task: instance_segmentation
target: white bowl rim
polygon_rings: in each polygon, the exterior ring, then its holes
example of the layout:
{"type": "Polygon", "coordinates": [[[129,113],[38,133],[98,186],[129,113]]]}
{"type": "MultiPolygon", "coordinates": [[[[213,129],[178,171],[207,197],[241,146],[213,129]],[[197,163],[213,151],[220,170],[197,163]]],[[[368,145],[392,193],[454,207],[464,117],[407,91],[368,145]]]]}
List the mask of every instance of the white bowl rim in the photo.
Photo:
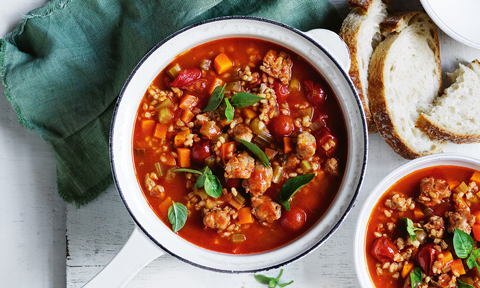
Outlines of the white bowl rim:
{"type": "MultiPolygon", "coordinates": [[[[145,234],[150,239],[161,248],[169,254],[180,260],[196,267],[212,271],[228,273],[250,273],[279,268],[287,264],[295,261],[303,257],[314,250],[328,239],[339,227],[350,212],[354,205],[361,188],[364,180],[367,162],[368,148],[368,136],[366,122],[361,102],[355,88],[348,75],[341,67],[341,66],[330,53],[314,40],[301,31],[288,25],[272,20],[259,17],[249,16],[224,16],[205,20],[191,25],[181,29],[167,37],[156,45],[141,59],[128,77],[120,93],[113,113],[109,140],[111,169],[112,169],[115,186],[128,212],[136,224],[145,234]],[[180,34],[201,25],[223,20],[250,20],[264,22],[275,25],[293,32],[309,41],[319,49],[335,64],[337,69],[347,81],[349,88],[354,96],[356,104],[361,114],[363,133],[363,148],[362,163],[355,189],[353,196],[345,211],[332,228],[324,237],[309,249],[304,250],[295,257],[291,258],[286,261],[266,267],[244,270],[227,270],[215,268],[199,264],[174,253],[162,244],[160,240],[155,239],[140,222],[135,215],[125,198],[124,193],[120,187],[115,166],[113,146],[113,140],[116,118],[119,106],[128,85],[136,72],[152,53],[171,39],[180,34]]],[[[240,255],[231,254],[236,258],[240,255]]]]}
{"type": "Polygon", "coordinates": [[[398,167],[383,178],[371,192],[364,203],[358,216],[353,244],[354,256],[354,262],[356,274],[361,287],[366,288],[374,287],[369,274],[365,256],[365,243],[366,225],[374,207],[377,203],[379,199],[391,186],[404,177],[418,170],[429,167],[438,166],[460,166],[480,170],[480,159],[475,157],[459,153],[449,152],[445,152],[421,157],[410,161],[398,167]],[[477,168],[472,168],[474,166],[477,168]]]}

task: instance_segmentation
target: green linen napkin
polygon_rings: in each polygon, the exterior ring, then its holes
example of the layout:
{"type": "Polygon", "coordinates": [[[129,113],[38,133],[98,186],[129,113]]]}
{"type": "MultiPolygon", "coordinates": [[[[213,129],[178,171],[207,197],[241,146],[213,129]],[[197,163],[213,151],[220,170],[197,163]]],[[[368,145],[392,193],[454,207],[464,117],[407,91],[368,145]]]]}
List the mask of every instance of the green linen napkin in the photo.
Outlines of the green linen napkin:
{"type": "Polygon", "coordinates": [[[148,0],[52,0],[45,5],[28,13],[17,28],[0,41],[0,71],[7,98],[11,101],[20,122],[24,127],[35,130],[49,145],[57,161],[57,183],[59,195],[67,202],[79,206],[93,200],[113,182],[109,159],[109,128],[116,99],[126,79],[137,63],[153,46],[172,33],[186,26],[206,19],[229,15],[245,15],[262,17],[282,22],[304,31],[320,27],[338,31],[341,21],[333,6],[326,0],[184,0],[180,1],[148,0]]]}

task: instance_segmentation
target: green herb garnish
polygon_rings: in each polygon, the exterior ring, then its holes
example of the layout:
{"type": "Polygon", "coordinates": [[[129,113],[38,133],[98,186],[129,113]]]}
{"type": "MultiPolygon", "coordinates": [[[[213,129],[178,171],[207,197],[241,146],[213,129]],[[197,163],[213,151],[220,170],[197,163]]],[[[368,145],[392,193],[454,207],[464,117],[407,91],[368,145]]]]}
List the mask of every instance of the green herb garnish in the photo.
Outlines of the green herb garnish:
{"type": "Polygon", "coordinates": [[[417,288],[421,283],[423,278],[422,271],[419,267],[415,267],[413,271],[413,272],[410,273],[411,285],[412,288],[417,288]]]}
{"type": "Polygon", "coordinates": [[[466,263],[470,270],[471,269],[475,266],[476,268],[477,266],[478,271],[480,271],[480,266],[478,263],[477,258],[480,258],[480,249],[477,249],[473,251],[472,252],[467,259],[466,263]]]}
{"type": "Polygon", "coordinates": [[[412,241],[414,241],[416,240],[416,236],[415,231],[423,230],[423,229],[412,226],[414,225],[412,220],[408,218],[401,218],[401,220],[405,222],[406,226],[407,233],[408,233],[412,241]]]}
{"type": "Polygon", "coordinates": [[[289,285],[293,283],[294,282],[293,280],[287,283],[279,283],[279,280],[282,274],[283,274],[283,270],[282,268],[278,276],[279,277],[274,278],[259,274],[254,274],[255,279],[260,283],[263,284],[267,284],[269,288],[274,288],[278,285],[280,287],[284,287],[289,285]]]}
{"type": "Polygon", "coordinates": [[[221,184],[219,180],[216,176],[212,174],[212,172],[208,166],[207,166],[200,171],[191,169],[182,168],[176,169],[172,172],[186,172],[198,174],[200,175],[194,187],[198,189],[203,187],[208,195],[212,197],[217,198],[222,195],[222,188],[221,184]]]}
{"type": "Polygon", "coordinates": [[[458,288],[475,288],[475,287],[469,284],[463,282],[458,279],[457,280],[458,288]]]}
{"type": "Polygon", "coordinates": [[[265,153],[257,146],[256,145],[252,143],[236,137],[240,142],[248,148],[251,152],[255,154],[260,161],[267,167],[271,167],[269,165],[269,160],[265,153]]]}
{"type": "Polygon", "coordinates": [[[473,240],[470,235],[461,230],[455,228],[453,240],[454,249],[456,253],[459,258],[463,259],[467,258],[471,251],[473,250],[474,244],[473,240]]]}
{"type": "Polygon", "coordinates": [[[234,112],[233,108],[228,99],[229,98],[224,98],[226,106],[225,113],[226,119],[227,117],[227,122],[231,122],[233,120],[234,116],[234,112]]]}
{"type": "Polygon", "coordinates": [[[287,211],[290,211],[289,200],[296,193],[303,187],[309,183],[315,176],[315,174],[309,174],[305,175],[300,175],[290,179],[286,181],[282,188],[280,192],[280,201],[281,203],[287,211]]]}
{"type": "Polygon", "coordinates": [[[255,104],[260,101],[266,99],[259,96],[250,93],[244,92],[238,92],[232,96],[231,101],[232,105],[236,107],[237,108],[242,108],[254,105],[255,104]]]}
{"type": "Polygon", "coordinates": [[[187,219],[188,213],[188,211],[186,207],[182,204],[177,202],[173,202],[171,206],[169,208],[167,213],[168,217],[169,220],[172,225],[172,229],[174,233],[178,232],[184,225],[187,219]]]}
{"type": "Polygon", "coordinates": [[[226,84],[222,85],[224,86],[217,86],[213,91],[205,109],[204,108],[203,112],[207,112],[216,110],[222,101],[224,97],[225,88],[226,84]]]}

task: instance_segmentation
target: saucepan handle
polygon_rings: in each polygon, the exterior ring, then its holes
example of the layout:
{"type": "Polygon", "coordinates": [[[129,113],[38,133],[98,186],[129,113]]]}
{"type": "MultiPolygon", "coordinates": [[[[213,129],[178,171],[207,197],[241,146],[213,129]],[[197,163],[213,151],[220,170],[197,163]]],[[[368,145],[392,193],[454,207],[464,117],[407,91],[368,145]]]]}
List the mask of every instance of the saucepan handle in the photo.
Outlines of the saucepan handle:
{"type": "Polygon", "coordinates": [[[343,40],[339,36],[339,35],[332,31],[324,29],[312,29],[312,30],[305,32],[305,34],[320,44],[339,64],[344,71],[348,72],[350,67],[350,54],[348,48],[343,40]]]}
{"type": "Polygon", "coordinates": [[[152,261],[165,253],[163,250],[152,241],[136,226],[134,230],[127,242],[117,255],[113,258],[109,264],[84,286],[84,288],[124,287],[132,277],[139,272],[144,267],[152,261]]]}

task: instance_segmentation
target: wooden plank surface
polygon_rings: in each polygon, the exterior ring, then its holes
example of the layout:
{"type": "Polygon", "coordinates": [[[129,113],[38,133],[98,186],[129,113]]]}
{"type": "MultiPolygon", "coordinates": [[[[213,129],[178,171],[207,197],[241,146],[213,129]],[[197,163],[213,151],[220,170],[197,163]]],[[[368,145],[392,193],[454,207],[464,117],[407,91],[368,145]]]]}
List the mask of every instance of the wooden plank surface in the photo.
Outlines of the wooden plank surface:
{"type": "MultiPolygon", "coordinates": [[[[391,151],[378,134],[369,136],[369,156],[367,169],[363,186],[354,208],[341,226],[326,243],[302,259],[284,267],[285,271],[282,277],[284,281],[295,280],[293,287],[358,287],[353,262],[353,233],[359,211],[369,193],[381,179],[394,169],[407,161],[391,151]]],[[[94,202],[78,210],[71,206],[67,206],[67,244],[68,248],[67,265],[67,287],[80,287],[95,275],[112,259],[125,243],[133,229],[134,224],[119,197],[113,185],[94,202]]],[[[154,261],[137,274],[127,287],[266,287],[256,282],[252,274],[227,274],[207,271],[182,262],[169,255],[165,255],[154,261]]],[[[452,72],[457,68],[459,62],[466,63],[476,58],[480,59],[480,51],[460,44],[439,31],[441,44],[442,66],[444,72],[452,72]]],[[[460,152],[480,158],[480,144],[459,145],[449,144],[445,150],[449,152],[460,152]]],[[[397,10],[422,10],[419,1],[410,0],[406,1],[398,0],[394,1],[397,10]]],[[[349,12],[345,5],[346,1],[331,0],[343,17],[349,12]]],[[[277,276],[279,269],[262,273],[271,276],[277,276]]]]}

